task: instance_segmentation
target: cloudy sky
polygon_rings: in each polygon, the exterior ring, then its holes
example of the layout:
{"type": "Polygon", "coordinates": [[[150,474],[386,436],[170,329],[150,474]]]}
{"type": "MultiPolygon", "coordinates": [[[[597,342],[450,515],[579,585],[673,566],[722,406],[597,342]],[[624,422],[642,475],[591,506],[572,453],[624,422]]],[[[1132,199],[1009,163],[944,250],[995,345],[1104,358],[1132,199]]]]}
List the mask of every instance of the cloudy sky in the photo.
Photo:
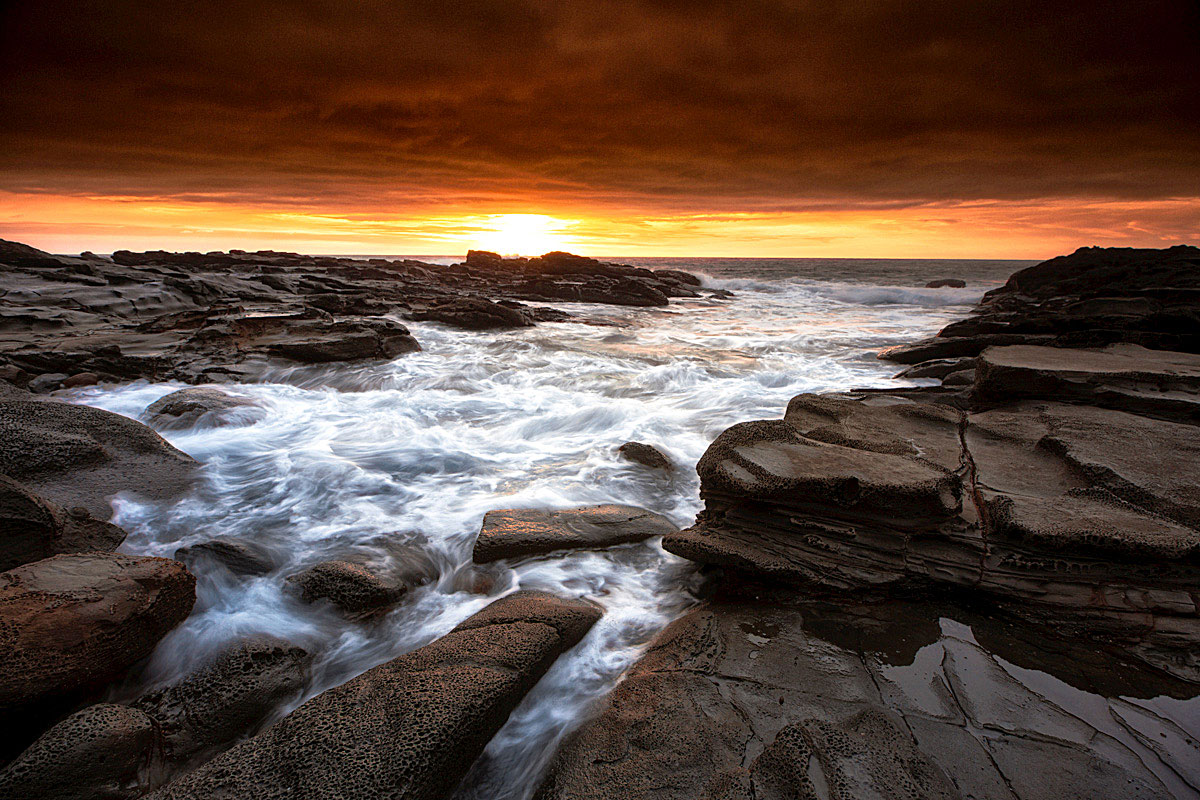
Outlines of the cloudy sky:
{"type": "Polygon", "coordinates": [[[508,225],[592,254],[1041,257],[1086,244],[1161,245],[1200,239],[1200,5],[1191,0],[991,2],[741,0],[736,2],[528,1],[210,3],[206,2],[44,2],[3,4],[0,53],[0,235],[60,251],[153,247],[201,249],[266,246],[344,253],[458,253],[508,225]]]}

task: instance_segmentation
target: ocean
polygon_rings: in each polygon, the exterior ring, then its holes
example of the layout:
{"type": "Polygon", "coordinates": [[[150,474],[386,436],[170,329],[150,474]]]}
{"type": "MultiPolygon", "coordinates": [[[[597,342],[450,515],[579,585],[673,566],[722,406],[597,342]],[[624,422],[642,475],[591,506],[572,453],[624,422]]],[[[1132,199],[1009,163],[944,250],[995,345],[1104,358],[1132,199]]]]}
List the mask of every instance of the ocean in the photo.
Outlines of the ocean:
{"type": "MultiPolygon", "coordinates": [[[[701,273],[707,286],[733,291],[733,297],[674,300],[669,307],[648,309],[562,303],[578,320],[510,331],[467,332],[432,323],[406,323],[425,349],[388,362],[269,368],[253,383],[228,387],[259,401],[266,412],[243,425],[165,433],[167,440],[204,463],[202,487],[183,499],[157,505],[119,497],[115,521],[130,532],[124,552],[170,557],[178,548],[221,536],[250,540],[273,551],[281,568],[261,578],[236,578],[219,571],[198,574],[198,602],[192,617],[165,638],[138,679],[116,691],[115,700],[173,681],[236,640],[260,632],[282,637],[316,654],[311,683],[289,708],[382,662],[430,642],[502,594],[523,588],[591,598],[607,613],[580,645],[557,662],[493,740],[458,796],[504,800],[528,797],[555,746],[611,688],[656,633],[693,602],[698,576],[690,563],[666,553],[656,542],[539,557],[476,569],[470,551],[484,513],[500,507],[562,507],[611,502],[647,507],[685,527],[701,507],[694,464],[718,433],[736,422],[779,417],[794,394],[921,384],[892,378],[900,367],[875,359],[878,349],[930,336],[1029,261],[637,258],[621,262],[701,273]],[[370,622],[349,622],[330,609],[303,604],[285,589],[285,576],[332,558],[363,559],[380,567],[419,561],[436,579],[410,593],[396,610],[370,622]],[[667,476],[618,458],[617,447],[630,439],[654,444],[679,466],[667,476]],[[924,289],[927,280],[962,277],[966,289],[924,289]]],[[[141,383],[76,390],[69,398],[133,417],[181,383],[141,383]]]]}

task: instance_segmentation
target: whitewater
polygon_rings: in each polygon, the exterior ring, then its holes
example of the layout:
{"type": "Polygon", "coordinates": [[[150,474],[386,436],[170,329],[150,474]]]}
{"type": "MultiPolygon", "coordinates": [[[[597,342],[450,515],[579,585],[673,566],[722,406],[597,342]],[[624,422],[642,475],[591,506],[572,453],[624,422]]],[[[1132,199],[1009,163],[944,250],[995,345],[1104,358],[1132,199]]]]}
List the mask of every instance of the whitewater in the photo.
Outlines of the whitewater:
{"type": "MultiPolygon", "coordinates": [[[[706,286],[730,290],[734,296],[678,300],[656,310],[562,303],[577,320],[509,331],[467,332],[432,323],[406,323],[424,349],[389,362],[266,369],[255,382],[226,387],[259,403],[234,425],[164,432],[165,439],[203,464],[201,486],[181,500],[150,504],[125,495],[114,500],[115,522],[130,532],[122,552],[169,557],[179,548],[224,536],[251,542],[271,551],[279,568],[254,579],[199,569],[195,612],[161,642],[142,671],[113,693],[117,700],[176,681],[237,640],[256,634],[277,635],[315,654],[309,685],[276,718],[320,692],[439,637],[498,597],[523,587],[590,599],[604,607],[605,615],[581,644],[559,660],[512,715],[463,784],[458,797],[515,800],[529,796],[557,743],[582,721],[658,631],[695,601],[699,578],[692,564],[665,552],[657,541],[597,551],[575,551],[475,567],[470,553],[484,513],[495,508],[576,506],[610,502],[646,507],[686,527],[701,508],[694,465],[711,441],[734,422],[779,417],[794,394],[922,384],[892,379],[897,367],[875,359],[878,349],[927,336],[958,317],[1021,262],[777,262],[626,259],[628,263],[706,272],[706,286]],[[285,577],[330,558],[359,560],[385,571],[417,572],[429,579],[390,613],[369,621],[350,621],[325,605],[306,605],[286,589],[285,577]],[[617,446],[632,440],[655,444],[678,466],[667,475],[618,458],[617,446]],[[966,276],[967,289],[923,289],[924,279],[966,276]]],[[[75,390],[69,399],[137,418],[149,404],[182,384],[139,383],[75,390]]]]}

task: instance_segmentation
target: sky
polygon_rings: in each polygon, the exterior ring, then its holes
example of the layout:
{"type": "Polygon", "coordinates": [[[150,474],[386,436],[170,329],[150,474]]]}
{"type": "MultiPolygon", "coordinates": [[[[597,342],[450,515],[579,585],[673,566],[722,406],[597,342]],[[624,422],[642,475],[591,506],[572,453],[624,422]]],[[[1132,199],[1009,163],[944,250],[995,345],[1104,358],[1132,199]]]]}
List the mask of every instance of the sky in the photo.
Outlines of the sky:
{"type": "Polygon", "coordinates": [[[886,0],[678,0],[333,2],[70,2],[0,3],[0,236],[60,252],[130,249],[273,249],[362,254],[463,253],[469,246],[528,253],[560,248],[593,255],[648,255],[1044,258],[1085,245],[1157,246],[1200,242],[1200,4],[1191,0],[998,2],[886,0]]]}

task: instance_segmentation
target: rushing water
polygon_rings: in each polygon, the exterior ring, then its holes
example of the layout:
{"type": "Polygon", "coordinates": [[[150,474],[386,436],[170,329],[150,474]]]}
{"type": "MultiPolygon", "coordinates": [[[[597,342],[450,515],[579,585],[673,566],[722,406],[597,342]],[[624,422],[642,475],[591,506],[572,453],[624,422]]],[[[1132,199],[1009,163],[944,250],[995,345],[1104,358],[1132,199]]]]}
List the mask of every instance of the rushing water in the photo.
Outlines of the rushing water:
{"type": "MultiPolygon", "coordinates": [[[[283,637],[317,654],[310,684],[296,703],[435,638],[500,595],[524,587],[589,598],[605,607],[605,616],[578,647],[558,661],[493,740],[462,794],[483,798],[526,797],[553,746],[614,683],[651,637],[692,602],[693,569],[655,542],[505,562],[481,570],[470,565],[471,547],[485,511],[506,507],[565,507],[609,501],[644,506],[686,526],[700,507],[694,464],[716,434],[737,421],[778,416],[796,393],[894,385],[895,367],[873,358],[879,348],[928,335],[956,317],[1020,263],[692,260],[641,260],[717,274],[707,283],[735,291],[735,298],[675,301],[663,310],[563,305],[582,320],[513,331],[474,333],[432,324],[408,324],[425,350],[384,363],[270,369],[255,383],[230,387],[262,405],[240,425],[166,433],[166,439],[204,464],[202,487],[175,503],[153,505],[118,497],[116,521],[130,532],[123,551],[169,557],[177,548],[224,535],[252,541],[271,550],[280,567],[261,578],[237,578],[217,569],[199,574],[198,601],[192,616],[163,640],[132,691],[176,680],[234,641],[257,632],[283,637]],[[305,605],[285,590],[284,578],[319,561],[351,557],[385,569],[417,566],[434,578],[382,618],[352,623],[326,607],[305,605]],[[628,439],[649,442],[665,450],[681,468],[669,477],[619,459],[615,449],[628,439]],[[914,288],[936,277],[966,277],[972,285],[966,290],[914,288]]],[[[70,398],[137,418],[150,403],[181,385],[140,383],[75,391],[70,398]]]]}

